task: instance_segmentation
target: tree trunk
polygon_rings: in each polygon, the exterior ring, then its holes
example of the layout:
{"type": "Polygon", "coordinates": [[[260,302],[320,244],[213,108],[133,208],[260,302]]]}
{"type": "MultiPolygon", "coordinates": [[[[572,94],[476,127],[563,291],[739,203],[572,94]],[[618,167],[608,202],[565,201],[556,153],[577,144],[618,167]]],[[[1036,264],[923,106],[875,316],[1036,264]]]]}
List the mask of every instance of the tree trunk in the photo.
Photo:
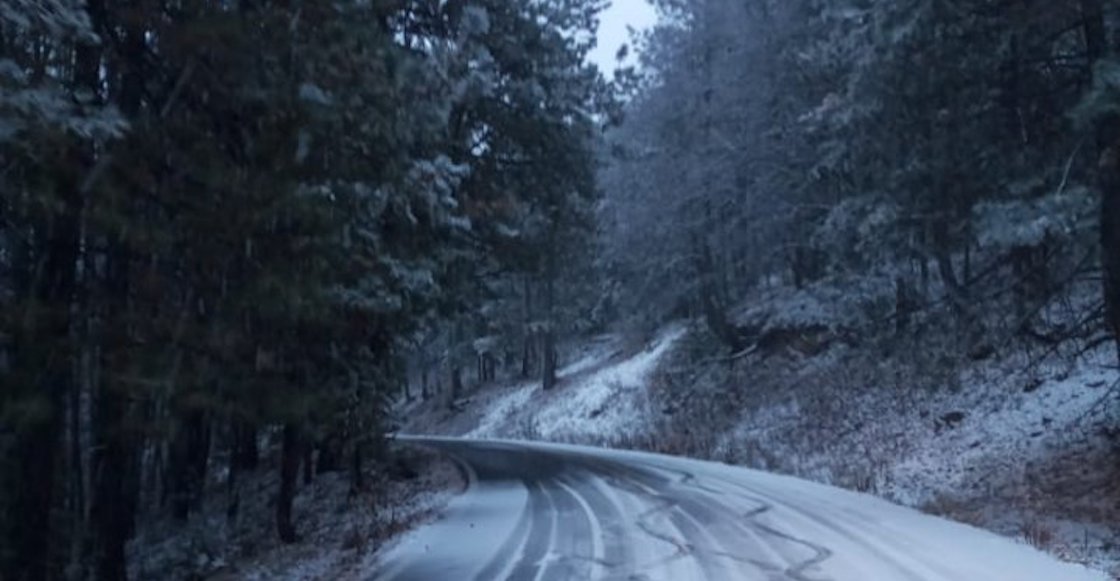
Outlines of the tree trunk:
{"type": "Polygon", "coordinates": [[[309,438],[303,445],[302,458],[303,480],[304,485],[308,486],[312,483],[314,474],[313,455],[314,457],[314,447],[309,438]]]}
{"type": "Polygon", "coordinates": [[[257,428],[247,420],[235,420],[233,429],[234,433],[234,453],[232,461],[239,469],[247,471],[255,470],[259,464],[259,452],[257,438],[257,428]]]}
{"type": "Polygon", "coordinates": [[[1104,289],[1107,324],[1116,340],[1118,360],[1120,362],[1120,160],[1114,158],[1112,167],[1108,171],[1109,177],[1104,180],[1104,189],[1102,189],[1100,207],[1102,264],[1104,273],[1104,289]]]}
{"type": "Polygon", "coordinates": [[[292,519],[292,508],[295,492],[295,485],[298,472],[300,456],[300,441],[297,425],[288,422],[283,428],[279,491],[276,503],[276,519],[277,531],[279,538],[282,542],[290,544],[298,541],[292,519]]]}
{"type": "MultiPolygon", "coordinates": [[[[1106,311],[1106,324],[1116,340],[1118,358],[1120,358],[1120,119],[1114,113],[1103,119],[1097,127],[1096,140],[1099,153],[1100,223],[1101,262],[1103,273],[1103,292],[1106,311]]],[[[1111,52],[1107,43],[1107,31],[1104,17],[1102,0],[1081,0],[1088,62],[1094,66],[1111,52]]]]}
{"type": "Polygon", "coordinates": [[[555,326],[555,315],[554,311],[555,305],[555,276],[554,259],[551,255],[547,258],[545,294],[545,312],[547,316],[547,325],[542,334],[542,390],[549,390],[556,386],[557,380],[556,374],[557,368],[557,360],[555,326]]]}
{"type": "Polygon", "coordinates": [[[1081,0],[1082,19],[1086,46],[1086,53],[1087,61],[1092,68],[1108,53],[1107,37],[1102,0],[1081,0]]]}
{"type": "Polygon", "coordinates": [[[453,407],[455,403],[463,394],[462,368],[463,364],[463,329],[461,318],[457,318],[453,322],[448,353],[450,396],[447,402],[449,406],[453,407]]]}
{"type": "Polygon", "coordinates": [[[110,243],[107,262],[105,284],[106,320],[102,348],[101,378],[92,410],[91,503],[90,516],[93,565],[97,581],[122,581],[126,579],[125,545],[133,525],[135,503],[128,496],[128,480],[134,469],[132,451],[131,433],[127,426],[129,406],[126,386],[119,382],[115,371],[129,367],[130,327],[122,323],[128,310],[129,293],[130,257],[121,240],[115,240],[110,243]]]}
{"type": "Polygon", "coordinates": [[[530,378],[533,374],[533,370],[535,359],[533,350],[536,339],[535,334],[532,328],[532,313],[531,284],[529,276],[524,276],[523,281],[524,309],[524,320],[525,336],[522,353],[521,372],[521,377],[524,379],[530,378]]]}
{"type": "MultiPolygon", "coordinates": [[[[83,383],[86,379],[74,380],[69,397],[67,422],[70,424],[67,431],[69,452],[69,507],[72,531],[71,537],[71,567],[80,567],[82,556],[82,538],[78,532],[85,529],[86,502],[84,457],[85,453],[82,440],[83,417],[82,396],[84,392],[83,383]]],[[[80,377],[86,378],[90,376],[84,364],[78,363],[80,377]]],[[[85,353],[78,357],[80,361],[85,361],[85,353]]]]}
{"type": "Polygon", "coordinates": [[[330,433],[319,443],[318,450],[318,455],[316,467],[316,473],[322,474],[326,473],[339,471],[344,461],[342,457],[342,446],[336,434],[330,433]]]}
{"type": "Polygon", "coordinates": [[[227,475],[227,502],[226,513],[227,521],[231,523],[235,522],[239,511],[240,501],[239,476],[241,469],[236,459],[238,444],[235,427],[233,432],[229,449],[230,459],[227,475]]]}
{"type": "Polygon", "coordinates": [[[17,457],[15,465],[20,480],[11,503],[9,539],[5,542],[10,549],[12,561],[0,569],[0,577],[21,580],[36,581],[55,577],[49,564],[53,562],[51,542],[52,531],[50,515],[54,496],[56,450],[58,446],[57,437],[61,423],[54,412],[49,412],[49,417],[23,430],[23,434],[17,438],[14,447],[17,457]]]}
{"type": "Polygon", "coordinates": [[[117,380],[113,371],[127,366],[128,338],[129,329],[120,323],[127,308],[129,264],[127,254],[115,243],[110,248],[105,287],[109,305],[106,310],[106,325],[102,348],[102,374],[97,395],[92,406],[91,504],[90,508],[91,542],[95,578],[99,581],[123,581],[126,577],[125,545],[131,525],[131,516],[125,496],[125,477],[128,470],[128,435],[125,429],[128,405],[124,388],[117,380]]]}
{"type": "Polygon", "coordinates": [[[126,577],[125,545],[131,525],[131,515],[128,510],[125,495],[124,476],[128,467],[127,436],[121,428],[126,416],[126,402],[115,386],[107,385],[101,391],[96,406],[92,462],[93,480],[93,496],[90,509],[92,551],[96,581],[124,581],[126,577]]]}
{"type": "Polygon", "coordinates": [[[351,495],[359,492],[364,488],[363,467],[363,447],[361,438],[353,443],[351,470],[351,495]]]}
{"type": "Polygon", "coordinates": [[[460,398],[463,390],[461,367],[457,363],[453,363],[450,372],[450,403],[452,404],[460,398]]]}
{"type": "MultiPolygon", "coordinates": [[[[80,242],[80,218],[84,204],[76,183],[63,189],[54,215],[47,217],[43,230],[45,237],[38,265],[26,272],[27,282],[23,289],[39,306],[27,320],[30,325],[16,331],[12,352],[12,366],[24,370],[27,384],[1,388],[12,389],[37,413],[30,414],[16,431],[13,444],[14,462],[9,519],[14,525],[0,539],[10,552],[0,564],[0,578],[37,580],[55,577],[52,564],[58,562],[52,542],[55,529],[52,515],[59,483],[57,472],[66,424],[64,414],[69,396],[73,408],[74,377],[72,305],[77,282],[76,274],[80,242]]],[[[82,165],[88,160],[84,153],[78,153],[82,165]]]]}
{"type": "Polygon", "coordinates": [[[910,322],[912,314],[915,308],[914,302],[912,299],[913,292],[907,283],[900,275],[895,278],[895,333],[900,334],[907,329],[910,322]]]}
{"type": "MultiPolygon", "coordinates": [[[[52,514],[59,485],[57,471],[61,456],[67,398],[74,394],[73,323],[71,312],[77,283],[77,265],[80,254],[81,217],[85,206],[77,179],[73,184],[62,184],[51,215],[45,216],[45,224],[37,224],[44,238],[37,241],[24,271],[19,273],[26,280],[14,283],[14,289],[40,306],[27,317],[29,326],[16,330],[12,352],[12,366],[23,370],[28,383],[18,386],[5,386],[0,389],[11,389],[35,411],[16,432],[12,446],[13,460],[12,491],[5,491],[11,502],[8,519],[13,525],[10,530],[0,531],[0,541],[7,550],[0,552],[0,578],[36,580],[55,577],[53,563],[58,563],[52,543],[54,530],[52,514]]],[[[95,47],[84,47],[78,51],[77,85],[87,82],[100,54],[95,47]]],[[[90,152],[80,146],[63,153],[64,162],[73,162],[77,172],[91,165],[90,152]]]]}
{"type": "Polygon", "coordinates": [[[932,249],[938,273],[942,281],[946,296],[959,321],[970,324],[968,297],[968,290],[961,282],[957,274],[952,255],[952,247],[949,230],[949,217],[943,213],[931,218],[929,225],[931,232],[932,249]]]}
{"type": "Polygon", "coordinates": [[[140,452],[143,448],[144,442],[143,435],[134,429],[126,427],[122,432],[122,449],[123,461],[125,469],[122,475],[122,491],[124,518],[124,537],[125,541],[132,539],[136,533],[137,516],[139,512],[142,487],[142,466],[140,452]]]}
{"type": "Polygon", "coordinates": [[[697,235],[694,239],[697,256],[697,274],[701,282],[699,292],[699,297],[706,324],[711,332],[733,353],[737,353],[745,349],[749,343],[749,338],[745,332],[729,320],[723,306],[719,303],[716,286],[714,282],[715,272],[715,265],[707,244],[697,235]]]}
{"type": "Polygon", "coordinates": [[[557,358],[555,344],[555,336],[552,330],[548,329],[542,335],[542,389],[547,390],[554,388],[557,382],[556,372],[557,364],[557,358]]]}
{"type": "MultiPolygon", "coordinates": [[[[130,368],[132,328],[127,323],[130,306],[131,254],[125,239],[124,226],[119,226],[109,235],[104,283],[105,325],[101,356],[101,379],[93,410],[93,454],[91,458],[92,490],[90,517],[94,569],[96,581],[122,581],[126,579],[125,545],[133,525],[135,500],[128,498],[130,478],[134,469],[131,436],[127,423],[129,408],[127,387],[118,378],[118,374],[130,368]]],[[[144,24],[139,15],[126,23],[120,53],[123,59],[120,63],[121,80],[118,106],[125,118],[132,120],[140,115],[144,95],[146,42],[144,24]]],[[[135,218],[130,202],[142,196],[131,195],[118,207],[109,206],[107,210],[119,212],[124,221],[135,218]]]]}
{"type": "Polygon", "coordinates": [[[51,563],[55,561],[52,548],[53,521],[52,514],[57,486],[56,471],[64,424],[63,411],[71,380],[68,344],[71,332],[70,304],[74,289],[78,246],[77,200],[70,198],[61,213],[53,222],[44,260],[42,286],[32,289],[37,299],[50,309],[42,322],[32,321],[33,328],[25,330],[24,341],[17,337],[13,354],[14,364],[29,370],[28,377],[35,377],[33,370],[47,370],[24,397],[38,404],[38,417],[32,417],[18,430],[13,447],[15,454],[14,486],[10,518],[12,525],[5,543],[11,549],[12,561],[0,569],[1,577],[36,580],[53,577],[51,563]]]}
{"type": "Polygon", "coordinates": [[[172,504],[172,513],[176,520],[185,521],[190,513],[197,505],[200,499],[205,479],[209,453],[209,423],[201,410],[190,410],[185,412],[171,444],[171,460],[168,466],[168,476],[167,480],[172,504]]]}
{"type": "Polygon", "coordinates": [[[524,339],[522,354],[521,369],[521,378],[526,379],[532,377],[536,366],[536,345],[539,339],[536,333],[532,331],[528,331],[524,339]]]}
{"type": "Polygon", "coordinates": [[[956,274],[952,259],[948,251],[938,248],[936,252],[935,258],[939,274],[946,289],[946,291],[954,301],[960,302],[963,298],[963,288],[956,274]]]}

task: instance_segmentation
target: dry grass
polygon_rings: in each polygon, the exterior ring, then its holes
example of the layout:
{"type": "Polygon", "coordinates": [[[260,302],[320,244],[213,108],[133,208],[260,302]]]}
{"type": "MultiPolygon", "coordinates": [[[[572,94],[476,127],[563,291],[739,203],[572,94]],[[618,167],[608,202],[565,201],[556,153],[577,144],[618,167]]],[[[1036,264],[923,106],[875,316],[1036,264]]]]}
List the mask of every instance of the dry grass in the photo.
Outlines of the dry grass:
{"type": "Polygon", "coordinates": [[[1020,536],[1030,545],[1043,551],[1055,552],[1057,535],[1054,528],[1048,524],[1036,518],[1027,518],[1020,526],[1020,536]]]}
{"type": "Polygon", "coordinates": [[[983,510],[972,503],[963,501],[955,495],[939,493],[918,507],[922,512],[932,515],[983,528],[984,523],[988,520],[983,510]]]}

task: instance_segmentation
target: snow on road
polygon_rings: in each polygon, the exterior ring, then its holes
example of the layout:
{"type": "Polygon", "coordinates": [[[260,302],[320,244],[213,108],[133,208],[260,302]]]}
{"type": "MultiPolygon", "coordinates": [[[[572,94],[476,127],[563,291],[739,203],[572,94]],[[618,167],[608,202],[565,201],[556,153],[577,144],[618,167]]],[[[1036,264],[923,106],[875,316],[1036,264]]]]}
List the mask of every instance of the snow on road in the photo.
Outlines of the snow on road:
{"type": "Polygon", "coordinates": [[[417,530],[383,554],[372,579],[402,581],[429,579],[642,579],[646,580],[741,579],[812,581],[1106,581],[1105,574],[1058,561],[1030,547],[975,528],[939,519],[872,497],[783,476],[707,462],[649,454],[550,444],[448,439],[422,440],[457,457],[473,471],[474,486],[451,505],[442,520],[417,530]]]}

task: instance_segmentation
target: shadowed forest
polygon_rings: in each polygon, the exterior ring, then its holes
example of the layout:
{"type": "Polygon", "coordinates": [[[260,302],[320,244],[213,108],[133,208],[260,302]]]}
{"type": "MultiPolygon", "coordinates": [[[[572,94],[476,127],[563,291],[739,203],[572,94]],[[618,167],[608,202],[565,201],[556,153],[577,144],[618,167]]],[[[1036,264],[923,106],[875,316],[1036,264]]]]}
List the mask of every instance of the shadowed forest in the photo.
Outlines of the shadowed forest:
{"type": "MultiPolygon", "coordinates": [[[[1103,359],[1114,372],[1120,331],[1120,6],[1106,0],[655,0],[661,21],[620,51],[638,56],[608,78],[590,61],[603,0],[356,0],[352,1],[8,0],[0,4],[0,580],[140,579],[141,533],[159,524],[171,532],[249,519],[267,519],[266,535],[281,545],[305,541],[292,503],[319,481],[336,495],[383,508],[430,463],[388,447],[386,437],[414,414],[461,411],[488,385],[523,380],[544,391],[563,391],[562,364],[593,336],[616,332],[626,352],[682,320],[690,330],[650,393],[663,417],[643,447],[710,458],[717,444],[696,427],[727,431],[796,392],[801,413],[812,419],[777,440],[840,438],[877,421],[816,397],[827,392],[858,408],[866,385],[889,386],[891,395],[969,391],[959,373],[991,361],[1034,381],[1041,371],[1103,359]],[[827,355],[830,368],[807,381],[802,362],[827,355]]],[[[1116,482],[1118,382],[1101,383],[1092,459],[1086,480],[1116,482]]],[[[765,449],[744,447],[719,459],[798,474],[765,449]]],[[[939,434],[969,419],[947,408],[928,418],[939,434]]],[[[875,472],[831,482],[875,493],[875,472]]],[[[220,567],[207,565],[182,576],[202,579],[220,567]]]]}

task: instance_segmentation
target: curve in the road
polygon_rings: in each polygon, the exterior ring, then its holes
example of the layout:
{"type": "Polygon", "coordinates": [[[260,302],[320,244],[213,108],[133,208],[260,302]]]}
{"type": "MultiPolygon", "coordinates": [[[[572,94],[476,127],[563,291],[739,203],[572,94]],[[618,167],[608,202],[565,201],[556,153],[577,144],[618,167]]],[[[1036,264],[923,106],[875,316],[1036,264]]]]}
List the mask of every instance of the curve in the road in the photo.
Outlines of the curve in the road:
{"type": "Polygon", "coordinates": [[[817,581],[1105,581],[1104,574],[1057,561],[1033,549],[977,529],[939,519],[871,497],[790,478],[716,464],[650,454],[536,443],[428,438],[409,439],[444,451],[461,463],[470,476],[469,490],[450,504],[442,518],[411,533],[384,552],[371,579],[378,581],[561,581],[591,579],[639,581],[706,579],[710,580],[817,581]]]}

